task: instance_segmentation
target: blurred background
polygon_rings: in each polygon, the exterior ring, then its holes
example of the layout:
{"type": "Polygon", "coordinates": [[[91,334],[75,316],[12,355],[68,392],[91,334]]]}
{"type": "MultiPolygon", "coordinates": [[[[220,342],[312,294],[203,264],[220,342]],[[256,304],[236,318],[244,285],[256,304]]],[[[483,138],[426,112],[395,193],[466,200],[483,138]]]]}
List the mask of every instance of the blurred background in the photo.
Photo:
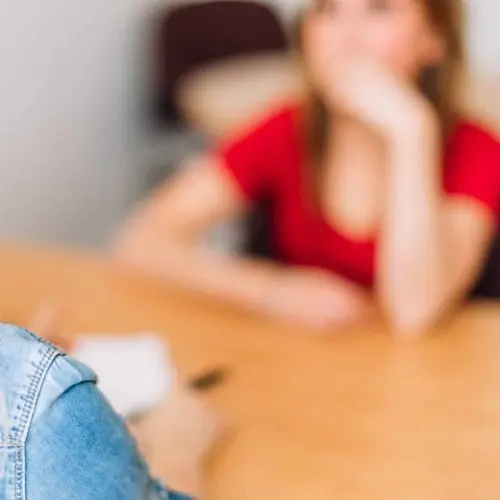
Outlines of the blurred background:
{"type": "MultiPolygon", "coordinates": [[[[252,119],[272,102],[301,93],[301,84],[289,43],[293,22],[304,0],[219,1],[167,0],[87,0],[75,3],[64,0],[0,0],[1,37],[0,124],[0,234],[5,238],[33,242],[101,246],[132,207],[172,171],[182,159],[252,119]]],[[[500,125],[500,38],[497,25],[500,14],[499,0],[475,0],[468,3],[468,48],[472,79],[464,87],[464,104],[500,125]]]]}

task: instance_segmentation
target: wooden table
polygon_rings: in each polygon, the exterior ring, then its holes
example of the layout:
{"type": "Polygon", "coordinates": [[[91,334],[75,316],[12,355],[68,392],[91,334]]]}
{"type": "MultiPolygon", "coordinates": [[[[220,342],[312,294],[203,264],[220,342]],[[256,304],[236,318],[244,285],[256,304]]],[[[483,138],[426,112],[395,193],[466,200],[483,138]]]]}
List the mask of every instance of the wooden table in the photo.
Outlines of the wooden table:
{"type": "Polygon", "coordinates": [[[214,366],[226,366],[229,375],[226,383],[212,394],[213,402],[231,422],[234,430],[210,467],[210,498],[217,500],[333,500],[498,500],[500,487],[500,308],[490,303],[472,305],[429,338],[416,342],[394,342],[380,326],[320,335],[283,325],[279,326],[200,299],[190,297],[158,283],[136,277],[97,259],[68,254],[3,248],[0,252],[0,312],[2,319],[23,323],[44,298],[63,294],[70,304],[60,326],[69,334],[84,331],[133,331],[153,328],[167,335],[180,368],[189,375],[214,366]]]}

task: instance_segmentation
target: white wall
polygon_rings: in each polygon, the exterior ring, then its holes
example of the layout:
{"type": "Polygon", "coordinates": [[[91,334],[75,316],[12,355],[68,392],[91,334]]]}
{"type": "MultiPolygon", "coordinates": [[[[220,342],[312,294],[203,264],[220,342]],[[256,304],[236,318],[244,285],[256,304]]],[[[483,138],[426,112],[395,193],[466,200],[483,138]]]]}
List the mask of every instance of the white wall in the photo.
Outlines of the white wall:
{"type": "Polygon", "coordinates": [[[138,111],[142,68],[137,55],[144,0],[87,0],[80,2],[64,0],[0,0],[0,60],[2,64],[0,86],[0,238],[16,237],[40,240],[86,242],[98,242],[123,214],[124,208],[133,194],[140,165],[138,159],[139,126],[138,111]]]}
{"type": "Polygon", "coordinates": [[[498,23],[500,19],[500,0],[471,0],[467,2],[468,8],[468,38],[469,56],[471,65],[474,70],[487,76],[489,75],[500,77],[500,32],[498,27],[498,23]]]}

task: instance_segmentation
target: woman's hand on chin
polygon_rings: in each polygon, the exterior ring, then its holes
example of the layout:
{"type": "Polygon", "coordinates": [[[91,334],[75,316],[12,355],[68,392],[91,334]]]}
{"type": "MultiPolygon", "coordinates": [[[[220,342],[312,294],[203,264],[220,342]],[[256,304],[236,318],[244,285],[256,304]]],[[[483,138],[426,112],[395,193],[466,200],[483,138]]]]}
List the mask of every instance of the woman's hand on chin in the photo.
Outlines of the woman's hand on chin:
{"type": "Polygon", "coordinates": [[[328,98],[332,106],[356,118],[370,126],[387,138],[403,133],[414,134],[421,126],[425,127],[437,119],[429,103],[414,84],[396,75],[380,63],[370,58],[363,58],[359,57],[348,61],[340,68],[332,69],[332,78],[328,98]]]}

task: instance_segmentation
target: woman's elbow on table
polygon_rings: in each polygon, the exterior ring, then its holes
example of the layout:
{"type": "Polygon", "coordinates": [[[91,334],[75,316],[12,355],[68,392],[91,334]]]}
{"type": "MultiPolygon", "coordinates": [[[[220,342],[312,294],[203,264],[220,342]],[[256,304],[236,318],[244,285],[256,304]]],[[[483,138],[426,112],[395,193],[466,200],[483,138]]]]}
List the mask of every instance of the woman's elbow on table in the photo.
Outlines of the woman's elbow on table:
{"type": "Polygon", "coordinates": [[[444,282],[442,286],[438,284],[423,289],[420,293],[416,290],[406,296],[401,296],[393,301],[391,305],[385,307],[386,315],[391,330],[397,338],[415,338],[427,333],[434,327],[450,312],[459,305],[467,296],[473,285],[465,282],[459,282],[451,279],[444,282]]]}
{"type": "Polygon", "coordinates": [[[387,317],[391,331],[397,338],[415,338],[421,336],[431,328],[441,317],[444,311],[443,302],[434,302],[422,301],[420,302],[410,302],[406,304],[402,304],[387,313],[387,317]]]}
{"type": "Polygon", "coordinates": [[[419,284],[415,283],[411,286],[400,288],[392,293],[381,294],[381,299],[389,327],[394,336],[401,338],[414,338],[423,335],[435,326],[442,318],[465,294],[462,286],[450,286],[450,280],[444,277],[442,283],[437,280],[432,283],[428,282],[419,284]]]}

